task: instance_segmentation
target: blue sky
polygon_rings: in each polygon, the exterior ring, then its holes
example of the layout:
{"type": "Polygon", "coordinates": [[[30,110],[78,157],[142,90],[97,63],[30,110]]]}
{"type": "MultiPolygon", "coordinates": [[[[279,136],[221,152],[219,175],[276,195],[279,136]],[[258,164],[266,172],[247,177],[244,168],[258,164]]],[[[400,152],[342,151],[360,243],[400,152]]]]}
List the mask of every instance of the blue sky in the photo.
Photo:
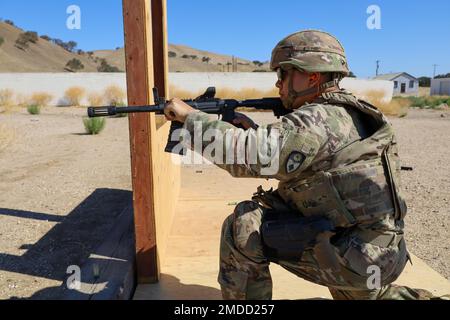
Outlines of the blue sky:
{"type": "MultiPolygon", "coordinates": [[[[375,60],[381,60],[380,73],[405,71],[417,76],[431,76],[433,72],[432,64],[438,64],[437,73],[450,73],[450,0],[413,1],[409,0],[347,0],[343,1],[329,0],[314,1],[290,0],[190,0],[168,0],[168,30],[170,43],[181,44],[213,52],[233,55],[252,60],[269,60],[272,48],[283,37],[298,30],[305,29],[318,29],[330,32],[339,38],[346,49],[351,69],[360,77],[374,76],[375,70],[375,60]],[[369,16],[365,10],[372,4],[378,5],[381,10],[381,30],[369,30],[365,24],[369,16]]],[[[0,0],[0,18],[13,20],[18,26],[67,41],[74,40],[82,50],[113,49],[123,45],[123,26],[120,0],[0,0]],[[81,30],[70,30],[66,28],[67,7],[74,4],[81,8],[81,30]]]]}

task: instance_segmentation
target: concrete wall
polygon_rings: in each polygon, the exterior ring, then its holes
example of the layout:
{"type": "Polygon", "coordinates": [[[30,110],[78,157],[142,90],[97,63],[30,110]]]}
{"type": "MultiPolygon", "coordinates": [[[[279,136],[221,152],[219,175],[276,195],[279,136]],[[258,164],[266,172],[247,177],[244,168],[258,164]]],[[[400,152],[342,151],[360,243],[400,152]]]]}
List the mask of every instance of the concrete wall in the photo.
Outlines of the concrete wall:
{"type": "Polygon", "coordinates": [[[450,78],[445,78],[441,79],[432,79],[431,82],[431,95],[450,95],[450,78]]]}
{"type": "Polygon", "coordinates": [[[394,84],[394,95],[404,94],[408,94],[413,95],[418,94],[419,90],[419,81],[402,75],[393,80],[393,82],[397,81],[397,87],[396,89],[394,84]],[[401,88],[402,84],[405,84],[405,89],[406,89],[405,93],[401,93],[401,88]],[[414,84],[412,88],[410,86],[410,81],[414,81],[414,84]]]}
{"type": "MultiPolygon", "coordinates": [[[[13,90],[17,99],[23,99],[36,92],[46,92],[50,94],[54,97],[51,105],[65,105],[64,94],[65,90],[74,86],[79,86],[84,87],[87,91],[87,95],[91,92],[102,93],[107,86],[114,85],[118,86],[126,90],[126,81],[124,73],[0,73],[0,90],[7,88],[13,90]]],[[[196,92],[205,89],[209,86],[214,86],[222,88],[238,89],[249,88],[256,88],[260,90],[271,90],[274,86],[276,81],[276,77],[275,73],[269,72],[267,73],[169,73],[169,80],[170,85],[184,90],[196,92]]],[[[341,83],[341,87],[362,96],[366,93],[374,90],[383,92],[384,99],[390,102],[393,92],[393,83],[389,81],[377,80],[368,80],[349,78],[345,78],[341,83]]],[[[88,105],[87,99],[83,99],[82,103],[88,105]]]]}

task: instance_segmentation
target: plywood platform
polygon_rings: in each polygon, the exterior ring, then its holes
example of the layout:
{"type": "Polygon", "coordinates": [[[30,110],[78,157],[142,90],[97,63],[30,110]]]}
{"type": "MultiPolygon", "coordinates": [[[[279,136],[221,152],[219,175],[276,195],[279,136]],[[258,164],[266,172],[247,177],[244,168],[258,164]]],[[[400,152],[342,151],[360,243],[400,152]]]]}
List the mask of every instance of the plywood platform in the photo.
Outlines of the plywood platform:
{"type": "MultiPolygon", "coordinates": [[[[233,210],[236,203],[250,198],[258,185],[269,186],[276,186],[276,181],[271,182],[261,179],[237,179],[233,178],[223,171],[211,166],[182,167],[181,184],[181,191],[176,213],[167,241],[167,246],[164,251],[165,255],[161,265],[161,280],[158,284],[139,285],[134,296],[134,300],[173,299],[201,300],[216,299],[221,299],[220,287],[217,281],[219,266],[219,249],[220,233],[222,222],[233,210]]],[[[274,286],[273,299],[300,299],[323,298],[332,299],[327,288],[304,281],[275,264],[270,265],[274,286]]],[[[426,265],[421,259],[412,256],[414,266],[408,265],[397,283],[419,288],[428,289],[437,295],[450,294],[450,282],[426,265]]]]}

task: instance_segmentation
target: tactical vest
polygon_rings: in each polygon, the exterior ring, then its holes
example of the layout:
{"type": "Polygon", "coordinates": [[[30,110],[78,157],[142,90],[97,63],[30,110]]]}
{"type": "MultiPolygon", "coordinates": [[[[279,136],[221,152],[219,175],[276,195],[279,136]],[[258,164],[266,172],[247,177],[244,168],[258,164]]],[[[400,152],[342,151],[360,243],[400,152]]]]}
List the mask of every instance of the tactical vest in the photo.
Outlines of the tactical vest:
{"type": "Polygon", "coordinates": [[[393,129],[383,114],[375,107],[364,101],[359,100],[352,95],[344,92],[337,93],[324,93],[321,97],[319,103],[350,107],[366,115],[367,121],[364,125],[368,125],[373,129],[369,137],[351,143],[343,147],[325,160],[330,166],[324,170],[322,166],[317,172],[313,166],[288,181],[283,181],[279,183],[278,193],[289,206],[298,210],[305,216],[321,215],[330,219],[336,227],[349,227],[355,225],[368,225],[389,215],[393,215],[397,221],[403,219],[406,214],[406,206],[399,189],[401,168],[393,129]]]}

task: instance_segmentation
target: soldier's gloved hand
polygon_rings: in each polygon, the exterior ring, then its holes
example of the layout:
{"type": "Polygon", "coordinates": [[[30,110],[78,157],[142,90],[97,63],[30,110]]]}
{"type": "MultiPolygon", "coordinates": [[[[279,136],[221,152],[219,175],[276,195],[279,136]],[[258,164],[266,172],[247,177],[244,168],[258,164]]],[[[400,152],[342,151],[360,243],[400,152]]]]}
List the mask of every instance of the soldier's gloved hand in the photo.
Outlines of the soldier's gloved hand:
{"type": "Polygon", "coordinates": [[[233,122],[234,125],[240,125],[246,130],[250,128],[252,128],[256,130],[258,127],[258,125],[251,119],[242,113],[236,112],[235,115],[235,117],[232,122],[233,122]]]}
{"type": "Polygon", "coordinates": [[[167,103],[164,109],[164,113],[167,120],[172,121],[177,121],[183,123],[184,123],[186,119],[189,114],[194,112],[198,112],[199,111],[195,109],[190,106],[180,99],[176,98],[174,98],[167,103]]]}

